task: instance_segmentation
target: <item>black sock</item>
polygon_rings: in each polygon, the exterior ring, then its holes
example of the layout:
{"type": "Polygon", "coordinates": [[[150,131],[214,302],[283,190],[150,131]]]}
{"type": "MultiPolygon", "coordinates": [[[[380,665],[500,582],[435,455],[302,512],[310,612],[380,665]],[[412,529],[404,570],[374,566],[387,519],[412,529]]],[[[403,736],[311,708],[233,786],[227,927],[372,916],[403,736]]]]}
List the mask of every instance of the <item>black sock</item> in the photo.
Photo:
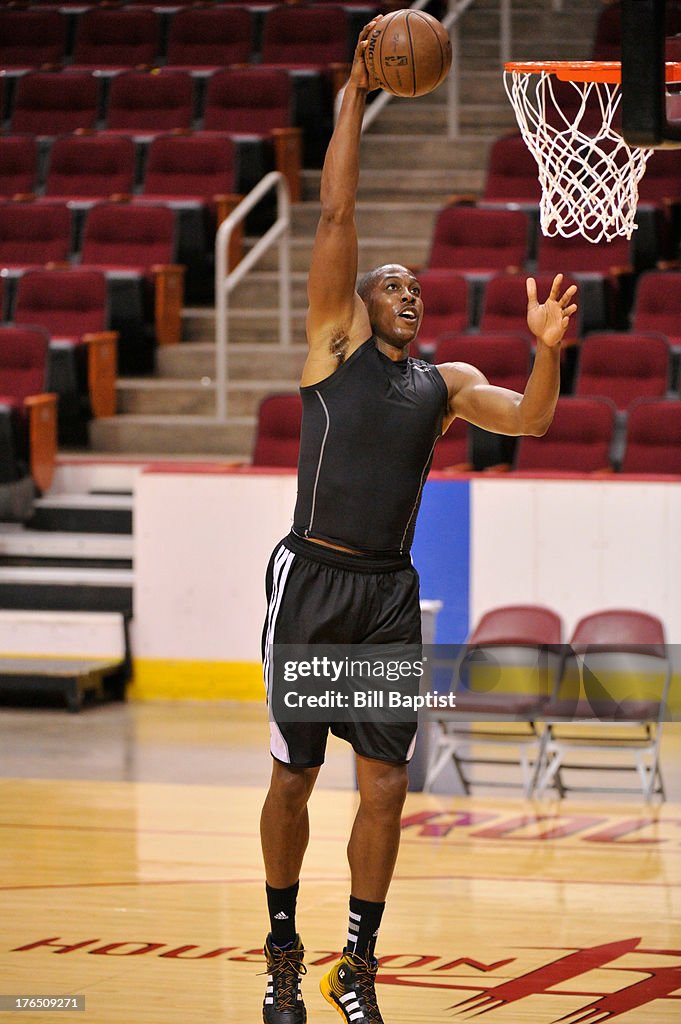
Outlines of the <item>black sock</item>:
{"type": "Polygon", "coordinates": [[[348,938],[346,951],[357,955],[366,960],[370,959],[373,955],[379,928],[385,906],[384,902],[373,902],[357,899],[351,895],[349,903],[349,917],[348,938]]]}
{"type": "Polygon", "coordinates": [[[272,943],[279,947],[285,946],[295,940],[296,934],[295,916],[299,882],[295,882],[292,886],[281,889],[273,888],[266,883],[266,890],[272,939],[272,943]]]}

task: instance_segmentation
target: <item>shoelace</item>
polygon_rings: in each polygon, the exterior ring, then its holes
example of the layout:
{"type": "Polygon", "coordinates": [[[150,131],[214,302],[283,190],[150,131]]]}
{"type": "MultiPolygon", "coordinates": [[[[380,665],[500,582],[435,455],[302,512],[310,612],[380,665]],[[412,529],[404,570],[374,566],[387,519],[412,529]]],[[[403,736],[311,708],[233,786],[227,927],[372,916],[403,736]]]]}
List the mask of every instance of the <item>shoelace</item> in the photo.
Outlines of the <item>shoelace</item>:
{"type": "Polygon", "coordinates": [[[273,951],[274,964],[266,971],[261,973],[270,974],[279,981],[276,990],[276,1007],[278,1011],[296,1010],[296,991],[299,978],[307,972],[306,966],[302,961],[304,949],[277,949],[273,951]]]}
{"type": "Polygon", "coordinates": [[[378,965],[376,961],[371,963],[356,955],[355,956],[355,961],[359,961],[356,977],[359,989],[369,1014],[369,1024],[384,1024],[377,1004],[374,980],[378,969],[378,965]]]}

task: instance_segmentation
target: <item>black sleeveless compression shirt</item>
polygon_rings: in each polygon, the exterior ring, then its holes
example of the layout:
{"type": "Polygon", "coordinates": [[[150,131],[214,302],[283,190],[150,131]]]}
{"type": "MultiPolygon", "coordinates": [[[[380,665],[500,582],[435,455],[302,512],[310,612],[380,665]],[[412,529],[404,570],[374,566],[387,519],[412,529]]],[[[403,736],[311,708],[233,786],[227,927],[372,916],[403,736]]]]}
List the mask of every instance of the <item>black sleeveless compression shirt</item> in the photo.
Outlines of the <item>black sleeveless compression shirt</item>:
{"type": "Polygon", "coordinates": [[[447,387],[439,371],[433,365],[410,357],[395,363],[378,350],[373,336],[356,350],[331,376],[316,384],[300,388],[303,410],[298,476],[298,491],[292,530],[300,536],[321,539],[371,554],[404,554],[410,550],[422,491],[447,407],[447,387]]]}

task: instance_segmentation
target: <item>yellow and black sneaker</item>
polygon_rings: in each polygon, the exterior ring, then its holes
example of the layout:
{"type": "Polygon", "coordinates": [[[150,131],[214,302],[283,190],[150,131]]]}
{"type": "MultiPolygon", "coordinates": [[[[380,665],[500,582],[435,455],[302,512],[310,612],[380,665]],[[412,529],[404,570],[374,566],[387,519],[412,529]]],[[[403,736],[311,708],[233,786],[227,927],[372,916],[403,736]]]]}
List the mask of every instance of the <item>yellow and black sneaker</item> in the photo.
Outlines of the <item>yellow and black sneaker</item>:
{"type": "Polygon", "coordinates": [[[263,1024],[306,1024],[306,1011],[300,990],[300,977],[307,972],[303,960],[304,949],[298,934],[290,947],[280,948],[272,945],[269,934],[263,947],[267,965],[268,982],[263,1007],[263,1024]]]}
{"type": "Polygon", "coordinates": [[[384,1024],[377,1002],[374,981],[378,967],[378,961],[373,957],[368,961],[354,954],[345,952],[340,961],[334,965],[328,973],[324,975],[320,983],[320,989],[325,999],[336,1008],[343,1020],[351,1024],[384,1024]]]}

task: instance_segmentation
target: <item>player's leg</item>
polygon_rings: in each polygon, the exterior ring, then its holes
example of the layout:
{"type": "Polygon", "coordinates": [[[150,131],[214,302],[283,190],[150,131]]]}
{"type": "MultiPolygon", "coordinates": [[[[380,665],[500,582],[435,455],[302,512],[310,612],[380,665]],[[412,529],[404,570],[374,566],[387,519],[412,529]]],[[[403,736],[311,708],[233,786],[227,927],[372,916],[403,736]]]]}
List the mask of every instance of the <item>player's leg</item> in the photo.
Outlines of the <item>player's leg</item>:
{"type": "Polygon", "coordinates": [[[306,636],[315,615],[315,587],[307,563],[282,543],[273,552],[266,578],[268,612],[263,633],[263,662],[270,714],[270,731],[273,766],[270,787],[261,812],[261,838],[266,877],[266,889],[270,927],[264,946],[268,978],[263,1010],[264,1024],[305,1024],[306,1012],[300,989],[300,978],[305,973],[303,945],[296,929],[295,917],[299,875],[309,836],[307,804],[324,757],[328,728],[327,724],[277,720],[278,689],[282,684],[278,646],[290,644],[306,636]]]}
{"type": "Polygon", "coordinates": [[[298,879],[309,837],[309,821],[307,803],[319,772],[319,767],[309,768],[298,768],[273,760],[272,774],[269,789],[263,806],[260,825],[262,846],[267,882],[273,887],[284,888],[294,884],[298,879]]]}
{"type": "MultiPolygon", "coordinates": [[[[351,742],[355,751],[360,801],[347,849],[351,872],[351,889],[347,940],[343,957],[323,978],[320,984],[321,992],[348,1024],[359,1024],[363,1021],[383,1024],[375,993],[375,980],[378,964],[373,952],[399,848],[402,811],[408,787],[407,766],[414,749],[416,721],[364,721],[360,719],[332,730],[351,742]]],[[[380,574],[370,586],[382,595],[378,613],[366,632],[364,644],[403,645],[405,659],[420,657],[421,627],[417,577],[412,568],[403,571],[380,574]]]]}
{"type": "Polygon", "coordinates": [[[302,943],[296,929],[296,905],[300,872],[309,837],[308,801],[320,768],[296,768],[274,760],[270,786],[261,814],[261,838],[266,877],[266,888],[270,927],[264,949],[267,963],[268,981],[263,1009],[264,1024],[305,1024],[306,1013],[299,984],[301,975],[305,973],[302,943]]]}
{"type": "Polygon", "coordinates": [[[347,849],[351,872],[351,891],[347,942],[343,957],[322,979],[320,991],[346,1021],[369,1021],[373,1024],[383,1024],[376,997],[375,980],[378,964],[373,953],[399,848],[401,814],[407,790],[407,768],[405,764],[397,764],[371,759],[358,755],[356,761],[360,802],[347,849]]]}
{"type": "Polygon", "coordinates": [[[357,755],[356,764],[360,801],[347,849],[351,872],[351,892],[359,900],[382,903],[386,897],[394,869],[399,847],[401,814],[406,796],[408,783],[406,764],[393,764],[357,755]]]}

